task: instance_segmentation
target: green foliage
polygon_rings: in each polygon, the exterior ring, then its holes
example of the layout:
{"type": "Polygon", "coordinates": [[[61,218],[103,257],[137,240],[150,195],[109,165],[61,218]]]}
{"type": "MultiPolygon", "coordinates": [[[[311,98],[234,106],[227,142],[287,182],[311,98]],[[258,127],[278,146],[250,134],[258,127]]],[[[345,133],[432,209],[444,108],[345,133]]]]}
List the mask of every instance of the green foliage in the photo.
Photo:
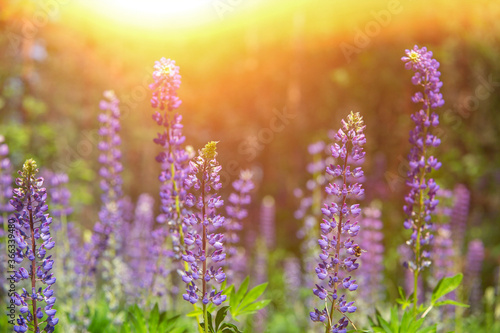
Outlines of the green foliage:
{"type": "Polygon", "coordinates": [[[146,314],[143,309],[139,308],[139,306],[135,304],[129,308],[126,322],[122,326],[120,333],[181,333],[188,332],[187,327],[182,323],[180,315],[172,315],[167,312],[160,312],[157,304],[156,303],[149,314],[146,314]]]}
{"type": "MultiPolygon", "coordinates": [[[[208,324],[208,332],[204,333],[243,333],[235,325],[230,323],[224,322],[224,320],[229,310],[229,306],[225,306],[220,308],[217,313],[215,317],[215,323],[214,325],[213,318],[210,312],[207,314],[208,324]]],[[[204,331],[205,324],[203,321],[200,325],[204,331]]]]}
{"type": "Polygon", "coordinates": [[[109,333],[116,333],[117,331],[115,327],[111,324],[116,313],[110,311],[108,303],[102,298],[96,305],[95,308],[89,311],[90,315],[90,323],[87,329],[88,333],[100,333],[104,332],[109,333]]]}
{"type": "Polygon", "coordinates": [[[391,309],[390,318],[387,320],[377,311],[375,320],[370,318],[370,322],[373,332],[380,333],[432,333],[437,331],[437,323],[429,326],[424,325],[425,318],[432,309],[445,305],[453,305],[463,307],[468,307],[468,305],[452,300],[442,300],[442,298],[459,287],[464,276],[460,273],[452,277],[446,277],[440,280],[433,291],[430,303],[426,308],[422,304],[415,310],[411,301],[412,295],[406,296],[402,288],[399,287],[400,298],[395,301],[402,306],[402,316],[400,317],[396,304],[391,309]]]}
{"type": "Polygon", "coordinates": [[[255,287],[247,292],[249,283],[249,277],[246,277],[237,291],[234,287],[231,291],[229,299],[230,308],[230,312],[233,318],[237,321],[239,321],[238,317],[241,316],[252,314],[263,308],[269,304],[271,300],[257,300],[264,292],[267,287],[267,283],[260,284],[255,287]]]}
{"type": "MultiPolygon", "coordinates": [[[[229,307],[223,307],[226,312],[218,312],[216,317],[221,316],[225,317],[228,311],[231,315],[232,319],[238,322],[242,319],[241,317],[253,314],[259,310],[267,306],[270,302],[270,300],[257,300],[264,292],[267,286],[267,283],[260,284],[249,290],[249,277],[247,276],[241,284],[238,290],[232,285],[226,287],[225,281],[220,288],[223,290],[222,294],[227,296],[229,301],[229,307]]],[[[197,309],[187,314],[187,317],[193,317],[202,316],[203,312],[201,308],[195,308],[197,309]]],[[[210,316],[217,309],[211,302],[207,308],[209,315],[209,321],[211,321],[210,316]]]]}

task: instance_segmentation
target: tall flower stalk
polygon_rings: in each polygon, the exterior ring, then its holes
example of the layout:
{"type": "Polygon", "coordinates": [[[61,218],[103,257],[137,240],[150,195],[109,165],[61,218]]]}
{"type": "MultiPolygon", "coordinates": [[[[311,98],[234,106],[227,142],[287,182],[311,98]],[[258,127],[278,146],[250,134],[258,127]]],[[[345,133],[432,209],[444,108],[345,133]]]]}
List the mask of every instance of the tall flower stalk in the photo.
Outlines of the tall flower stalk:
{"type": "Polygon", "coordinates": [[[100,185],[102,191],[101,198],[101,208],[98,215],[99,219],[94,226],[90,244],[86,244],[87,258],[83,287],[85,288],[90,281],[91,276],[96,276],[100,260],[109,248],[111,240],[113,236],[113,231],[117,229],[122,220],[120,209],[121,200],[123,195],[122,190],[122,182],[121,173],[123,169],[121,161],[121,152],[120,148],[121,140],[119,133],[120,129],[120,116],[119,101],[113,91],[106,91],[104,94],[105,100],[100,101],[100,108],[103,112],[97,117],[101,125],[99,132],[101,138],[98,147],[101,152],[99,156],[99,162],[101,165],[99,172],[101,178],[100,185]]]}
{"type": "Polygon", "coordinates": [[[187,176],[189,155],[183,147],[185,139],[182,133],[182,116],[178,113],[173,113],[182,103],[176,94],[182,81],[179,72],[179,67],[175,65],[175,61],[168,59],[162,58],[155,62],[153,76],[154,82],[149,86],[152,91],[151,106],[156,109],[153,115],[155,121],[162,129],[153,141],[163,149],[156,157],[157,162],[161,163],[161,172],[159,179],[161,183],[160,190],[160,208],[161,212],[157,219],[158,223],[166,223],[168,226],[176,260],[184,253],[184,235],[182,213],[185,195],[184,180],[187,176]]]}
{"type": "Polygon", "coordinates": [[[407,262],[407,267],[414,273],[414,291],[413,295],[414,313],[417,314],[418,292],[418,278],[422,269],[430,265],[428,246],[433,238],[432,232],[431,215],[439,202],[435,197],[439,187],[433,179],[429,177],[430,171],[440,169],[441,163],[429,153],[431,149],[440,145],[440,139],[432,133],[434,127],[439,126],[439,117],[433,110],[445,104],[440,91],[442,84],[439,78],[441,74],[438,70],[440,64],[432,57],[432,53],[424,47],[420,49],[416,46],[411,50],[406,50],[406,56],[402,58],[406,68],[415,71],[412,80],[413,84],[422,87],[423,91],[416,92],[411,99],[415,103],[422,103],[421,109],[415,113],[411,117],[415,124],[415,128],[411,130],[409,140],[412,146],[408,156],[410,169],[408,176],[407,184],[411,188],[405,199],[404,211],[407,216],[404,222],[404,228],[412,230],[411,238],[407,243],[412,249],[414,253],[414,260],[407,262]]]}
{"type": "Polygon", "coordinates": [[[193,304],[197,303],[198,299],[202,298],[202,303],[205,327],[205,332],[208,332],[207,304],[211,302],[218,307],[227,297],[210,285],[210,281],[221,283],[227,278],[219,264],[225,260],[226,255],[223,247],[224,235],[219,233],[215,233],[216,229],[224,225],[224,217],[216,213],[217,209],[222,207],[223,201],[216,193],[222,187],[219,174],[221,168],[217,161],[216,142],[211,141],[200,151],[199,156],[190,162],[188,176],[185,180],[185,185],[195,193],[188,193],[186,197],[186,206],[195,208],[195,212],[186,216],[184,222],[199,231],[197,233],[193,230],[186,233],[185,246],[193,249],[187,251],[181,256],[189,268],[182,277],[183,281],[187,284],[186,293],[183,298],[193,304]],[[211,265],[207,264],[210,258],[211,265]]]}
{"type": "Polygon", "coordinates": [[[47,255],[47,251],[53,249],[55,245],[50,233],[50,226],[53,219],[47,214],[48,208],[45,202],[47,197],[46,189],[42,187],[44,181],[43,178],[37,178],[38,169],[35,160],[29,159],[24,163],[22,171],[18,171],[20,176],[16,181],[17,188],[13,191],[13,198],[10,202],[15,209],[14,235],[17,246],[14,261],[21,265],[11,277],[17,283],[27,282],[27,289],[23,287],[21,294],[15,292],[11,299],[14,304],[20,308],[20,315],[14,328],[14,332],[25,332],[29,330],[35,332],[40,332],[42,324],[46,323],[43,332],[53,332],[58,320],[55,316],[56,311],[53,307],[56,299],[52,287],[57,280],[51,271],[54,261],[51,255],[47,255]],[[28,266],[22,266],[27,260],[28,266]]]}
{"type": "Polygon", "coordinates": [[[252,180],[253,175],[250,170],[242,170],[238,179],[233,182],[232,184],[234,191],[230,195],[228,199],[229,203],[226,207],[226,211],[228,219],[225,224],[226,234],[226,241],[227,245],[226,250],[227,255],[226,260],[226,273],[230,278],[234,278],[238,268],[242,268],[236,261],[245,260],[237,255],[237,249],[236,247],[240,239],[238,232],[242,230],[243,226],[243,221],[248,215],[248,206],[251,202],[251,192],[255,186],[252,180]]]}
{"type": "Polygon", "coordinates": [[[13,207],[9,203],[9,201],[12,196],[12,165],[8,157],[9,153],[8,145],[3,141],[5,141],[4,137],[0,134],[0,218],[3,225],[3,237],[5,237],[6,246],[5,251],[8,247],[8,218],[9,214],[13,211],[13,207]]]}
{"type": "Polygon", "coordinates": [[[358,286],[350,274],[360,266],[356,261],[360,254],[361,248],[353,239],[358,234],[360,227],[355,219],[360,215],[361,211],[358,204],[351,204],[355,199],[363,196],[364,192],[361,184],[354,180],[364,175],[361,167],[357,167],[352,170],[350,164],[364,159],[363,145],[367,142],[363,132],[365,128],[362,117],[357,113],[350,112],[346,121],[342,120],[342,127],[335,136],[335,140],[339,142],[331,146],[332,156],[340,163],[336,166],[332,164],[325,171],[337,180],[328,184],[325,190],[328,194],[338,198],[338,202],[326,203],[321,210],[324,217],[320,226],[321,236],[318,242],[321,248],[320,261],[315,271],[321,282],[313,290],[315,295],[324,302],[325,306],[321,311],[316,308],[310,315],[312,321],[321,322],[325,325],[325,333],[334,332],[334,333],[345,332],[349,322],[355,327],[345,313],[354,313],[357,309],[353,301],[348,302],[345,291],[356,291],[358,286]],[[335,324],[333,315],[338,311],[342,317],[335,324]]]}

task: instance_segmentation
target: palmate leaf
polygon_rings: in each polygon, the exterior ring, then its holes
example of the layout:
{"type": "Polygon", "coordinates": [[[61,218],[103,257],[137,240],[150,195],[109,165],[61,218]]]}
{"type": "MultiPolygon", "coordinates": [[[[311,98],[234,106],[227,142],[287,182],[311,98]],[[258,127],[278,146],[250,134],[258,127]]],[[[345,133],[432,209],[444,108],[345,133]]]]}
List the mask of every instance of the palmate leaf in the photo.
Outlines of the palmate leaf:
{"type": "Polygon", "coordinates": [[[463,274],[460,273],[452,277],[445,277],[440,280],[436,286],[432,294],[431,303],[433,305],[441,298],[452,291],[456,289],[460,284],[463,278],[463,274]]]}
{"type": "Polygon", "coordinates": [[[230,303],[230,312],[234,320],[239,321],[238,316],[240,316],[252,314],[268,305],[270,301],[266,300],[256,301],[264,292],[267,287],[267,283],[260,284],[253,288],[248,290],[249,280],[248,276],[242,283],[238,291],[235,288],[231,291],[229,303],[230,303]]]}

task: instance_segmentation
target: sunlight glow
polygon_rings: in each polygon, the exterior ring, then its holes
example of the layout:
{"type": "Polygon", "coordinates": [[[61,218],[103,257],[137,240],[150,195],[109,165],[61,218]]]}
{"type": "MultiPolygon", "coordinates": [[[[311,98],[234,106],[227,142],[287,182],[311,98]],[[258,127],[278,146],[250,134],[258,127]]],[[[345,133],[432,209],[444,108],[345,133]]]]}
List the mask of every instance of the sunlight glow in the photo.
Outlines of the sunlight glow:
{"type": "Polygon", "coordinates": [[[114,20],[141,25],[155,25],[169,21],[174,21],[194,18],[205,15],[209,13],[213,15],[214,13],[212,4],[213,0],[93,0],[85,2],[90,4],[102,14],[108,16],[114,20]]]}

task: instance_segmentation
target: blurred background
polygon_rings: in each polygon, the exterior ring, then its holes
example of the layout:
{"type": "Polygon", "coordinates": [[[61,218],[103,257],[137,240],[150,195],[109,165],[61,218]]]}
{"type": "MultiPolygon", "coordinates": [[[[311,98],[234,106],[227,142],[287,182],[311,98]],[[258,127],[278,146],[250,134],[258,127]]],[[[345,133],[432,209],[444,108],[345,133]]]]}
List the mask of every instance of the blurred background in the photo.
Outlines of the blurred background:
{"type": "MultiPolygon", "coordinates": [[[[442,144],[435,153],[444,165],[435,176],[442,187],[450,190],[463,183],[472,194],[466,239],[481,238],[485,244],[483,287],[496,285],[496,268],[500,262],[500,232],[498,216],[500,204],[500,112],[500,2],[493,0],[380,1],[306,0],[186,0],[182,1],[58,0],[24,1],[0,0],[0,131],[10,148],[13,165],[18,169],[26,158],[33,157],[44,167],[69,174],[74,210],[72,219],[89,229],[97,219],[99,190],[97,178],[98,106],[104,90],[113,89],[121,100],[125,193],[134,200],[145,191],[157,198],[159,167],[154,159],[159,150],[152,141],[158,129],[151,117],[149,86],[154,62],[162,57],[174,59],[180,68],[182,83],[179,93],[186,143],[199,150],[209,140],[219,140],[219,154],[225,186],[238,177],[239,169],[252,168],[258,181],[256,197],[273,196],[276,204],[277,249],[296,254],[300,252],[296,235],[302,222],[293,217],[299,203],[292,191],[307,182],[308,144],[320,139],[328,140],[327,131],[339,129],[341,120],[352,110],[363,115],[367,128],[367,157],[364,166],[367,180],[366,203],[377,198],[382,208],[386,253],[386,276],[395,284],[399,282],[393,273],[400,269],[397,247],[410,236],[403,231],[403,199],[408,189],[404,184],[406,157],[409,151],[408,134],[413,125],[409,117],[416,109],[410,98],[416,89],[400,59],[413,45],[427,46],[441,64],[444,106],[439,112],[442,144]]],[[[258,221],[260,199],[255,199],[250,221],[258,221]]],[[[245,234],[259,231],[255,222],[244,227],[245,234]]]]}

